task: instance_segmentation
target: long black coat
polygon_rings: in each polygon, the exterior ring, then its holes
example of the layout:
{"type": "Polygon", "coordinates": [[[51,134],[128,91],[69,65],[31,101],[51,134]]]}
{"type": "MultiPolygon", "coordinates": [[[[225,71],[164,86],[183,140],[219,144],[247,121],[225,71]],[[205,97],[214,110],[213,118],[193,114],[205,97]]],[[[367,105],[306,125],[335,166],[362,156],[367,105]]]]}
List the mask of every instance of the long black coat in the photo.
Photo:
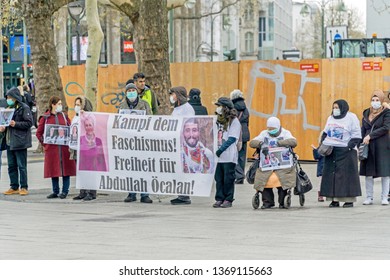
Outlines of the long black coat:
{"type": "Polygon", "coordinates": [[[347,147],[334,147],[332,153],[328,156],[324,156],[324,166],[321,183],[320,195],[328,197],[354,197],[361,196],[361,189],[358,171],[357,151],[354,149],[350,149],[347,147]]]}
{"type": "Polygon", "coordinates": [[[247,108],[243,98],[240,97],[232,100],[234,107],[238,112],[238,117],[241,124],[242,130],[242,142],[246,142],[250,140],[250,134],[248,126],[249,126],[249,112],[247,108]]]}
{"type": "Polygon", "coordinates": [[[208,115],[208,112],[206,107],[201,104],[201,100],[199,97],[195,99],[194,98],[190,98],[188,102],[193,108],[195,112],[195,115],[208,115]]]}
{"type": "Polygon", "coordinates": [[[390,128],[390,110],[386,109],[370,122],[368,118],[369,114],[369,109],[367,109],[363,112],[362,129],[362,135],[363,139],[366,135],[370,134],[369,151],[368,158],[365,160],[360,162],[360,175],[365,176],[381,177],[385,177],[390,176],[390,136],[389,132],[390,128]],[[371,133],[372,127],[374,127],[372,131],[371,133]]]}

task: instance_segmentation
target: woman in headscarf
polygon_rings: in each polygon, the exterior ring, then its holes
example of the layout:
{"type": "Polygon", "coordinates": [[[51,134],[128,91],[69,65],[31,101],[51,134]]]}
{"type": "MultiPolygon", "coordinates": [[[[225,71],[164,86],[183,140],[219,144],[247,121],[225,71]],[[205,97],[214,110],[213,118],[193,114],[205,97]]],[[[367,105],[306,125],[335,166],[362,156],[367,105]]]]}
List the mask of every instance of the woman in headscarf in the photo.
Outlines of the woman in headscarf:
{"type": "Polygon", "coordinates": [[[381,202],[382,205],[389,205],[388,198],[390,174],[390,138],[389,134],[390,124],[390,109],[384,107],[383,103],[385,98],[384,94],[382,90],[374,90],[374,91],[371,97],[371,107],[364,110],[361,129],[363,138],[363,144],[369,145],[369,150],[367,159],[360,162],[360,175],[365,176],[366,198],[362,205],[369,205],[373,204],[374,178],[380,177],[382,185],[381,202]]]}
{"type": "Polygon", "coordinates": [[[348,103],[344,100],[338,100],[333,103],[332,109],[332,114],[328,117],[321,139],[322,144],[333,147],[332,153],[325,156],[323,173],[322,177],[320,195],[325,196],[327,200],[331,201],[329,207],[340,207],[340,202],[344,202],[343,208],[353,207],[353,203],[356,202],[356,197],[361,195],[361,189],[358,171],[358,165],[356,145],[361,141],[361,133],[359,120],[355,114],[350,112],[348,103]]]}
{"type": "MultiPolygon", "coordinates": [[[[288,193],[288,189],[290,189],[296,185],[296,177],[295,166],[284,169],[266,170],[257,169],[255,177],[254,188],[262,193],[262,204],[261,209],[267,209],[275,206],[273,187],[277,187],[278,195],[279,208],[287,208],[288,206],[284,204],[285,197],[288,193]]],[[[258,136],[251,140],[249,144],[251,148],[260,149],[265,158],[263,167],[267,167],[272,165],[272,153],[270,156],[270,149],[280,147],[291,148],[295,148],[297,144],[296,138],[292,135],[290,131],[282,127],[279,119],[275,117],[270,117],[267,121],[267,129],[262,131],[258,136]]]]}

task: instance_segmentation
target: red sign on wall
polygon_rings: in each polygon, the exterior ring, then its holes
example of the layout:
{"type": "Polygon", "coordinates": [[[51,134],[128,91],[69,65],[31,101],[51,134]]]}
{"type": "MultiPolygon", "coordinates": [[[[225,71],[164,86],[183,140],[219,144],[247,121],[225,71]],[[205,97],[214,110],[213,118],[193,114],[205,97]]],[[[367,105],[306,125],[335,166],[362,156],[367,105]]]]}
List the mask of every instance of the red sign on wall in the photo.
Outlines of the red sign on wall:
{"type": "Polygon", "coordinates": [[[134,52],[133,41],[124,41],[123,44],[124,48],[124,52],[130,53],[134,52]]]}
{"type": "Polygon", "coordinates": [[[313,63],[315,64],[300,64],[300,70],[305,70],[307,72],[318,72],[319,70],[319,64],[317,63],[313,63]]]}
{"type": "Polygon", "coordinates": [[[362,70],[364,71],[368,71],[373,70],[373,62],[362,62],[362,70]]]}
{"type": "Polygon", "coordinates": [[[374,62],[373,65],[373,70],[376,71],[382,71],[382,62],[374,62]]]}

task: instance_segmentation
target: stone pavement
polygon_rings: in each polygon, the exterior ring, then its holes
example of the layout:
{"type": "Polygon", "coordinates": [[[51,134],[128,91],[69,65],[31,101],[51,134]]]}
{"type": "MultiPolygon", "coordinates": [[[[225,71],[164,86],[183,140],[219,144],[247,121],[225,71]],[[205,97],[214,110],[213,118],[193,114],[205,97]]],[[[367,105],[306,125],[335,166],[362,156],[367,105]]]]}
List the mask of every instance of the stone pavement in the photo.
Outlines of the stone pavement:
{"type": "MultiPolygon", "coordinates": [[[[72,197],[79,193],[74,187],[74,178],[72,178],[70,196],[63,200],[57,199],[49,200],[44,197],[51,192],[51,184],[49,179],[43,179],[43,163],[41,154],[31,154],[35,147],[29,150],[29,175],[30,195],[23,197],[18,195],[8,196],[0,195],[0,260],[14,259],[35,260],[58,259],[94,260],[99,259],[115,260],[162,259],[208,259],[316,260],[355,259],[376,260],[386,260],[390,258],[390,207],[380,205],[380,189],[379,180],[375,185],[375,196],[374,205],[362,206],[362,196],[353,208],[328,208],[329,202],[320,203],[316,201],[317,189],[307,193],[305,206],[300,208],[297,195],[292,197],[292,207],[288,209],[253,210],[251,201],[255,192],[250,184],[237,185],[234,206],[229,209],[212,209],[214,187],[210,197],[193,197],[191,205],[173,206],[168,203],[172,196],[160,196],[161,202],[153,195],[154,204],[130,203],[123,203],[126,193],[100,193],[96,200],[89,202],[72,201],[72,197]]],[[[305,163],[301,166],[308,173],[314,184],[318,184],[315,175],[316,163],[305,163]]],[[[3,164],[0,191],[8,189],[8,182],[7,168],[3,164]]]]}

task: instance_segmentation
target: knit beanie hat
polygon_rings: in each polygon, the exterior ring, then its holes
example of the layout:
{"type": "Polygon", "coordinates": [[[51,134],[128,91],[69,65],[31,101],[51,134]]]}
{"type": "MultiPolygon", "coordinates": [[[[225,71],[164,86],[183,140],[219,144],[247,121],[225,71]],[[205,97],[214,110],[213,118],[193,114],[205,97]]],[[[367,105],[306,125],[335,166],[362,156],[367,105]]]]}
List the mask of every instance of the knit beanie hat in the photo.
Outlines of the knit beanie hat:
{"type": "Polygon", "coordinates": [[[196,88],[192,88],[189,93],[189,98],[193,100],[197,100],[200,99],[201,90],[200,92],[200,90],[196,88]]]}
{"type": "Polygon", "coordinates": [[[126,85],[126,91],[128,91],[130,89],[137,89],[134,83],[130,83],[126,85]]]}
{"type": "Polygon", "coordinates": [[[231,101],[232,100],[239,98],[243,98],[243,93],[238,89],[233,90],[230,94],[231,101]]]}

